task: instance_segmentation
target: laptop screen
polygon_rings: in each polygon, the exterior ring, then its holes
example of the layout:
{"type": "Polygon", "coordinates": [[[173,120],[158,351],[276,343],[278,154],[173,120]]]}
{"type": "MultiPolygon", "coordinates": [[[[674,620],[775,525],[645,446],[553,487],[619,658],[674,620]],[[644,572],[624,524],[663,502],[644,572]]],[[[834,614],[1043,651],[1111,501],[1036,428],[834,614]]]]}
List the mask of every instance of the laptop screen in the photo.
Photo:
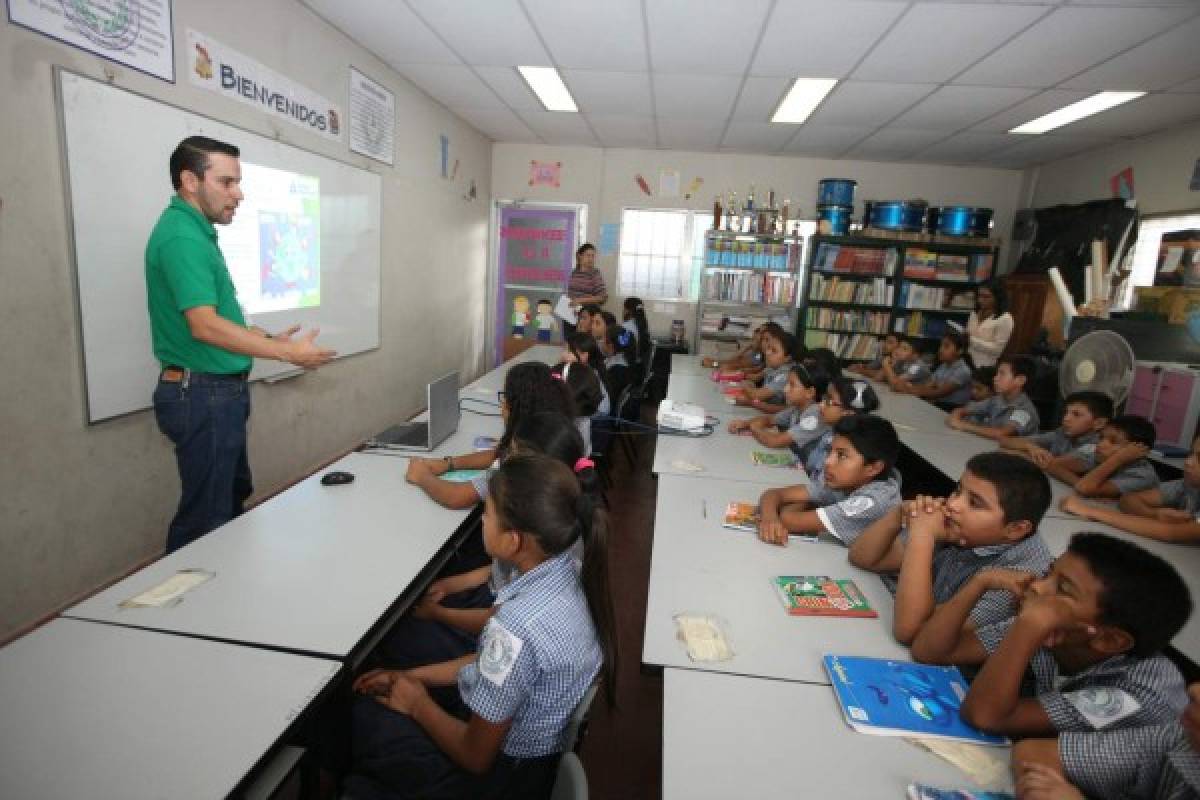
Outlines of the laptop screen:
{"type": "Polygon", "coordinates": [[[460,420],[459,395],[459,373],[454,371],[428,384],[427,389],[427,403],[429,411],[429,449],[435,448],[456,431],[460,420]]]}

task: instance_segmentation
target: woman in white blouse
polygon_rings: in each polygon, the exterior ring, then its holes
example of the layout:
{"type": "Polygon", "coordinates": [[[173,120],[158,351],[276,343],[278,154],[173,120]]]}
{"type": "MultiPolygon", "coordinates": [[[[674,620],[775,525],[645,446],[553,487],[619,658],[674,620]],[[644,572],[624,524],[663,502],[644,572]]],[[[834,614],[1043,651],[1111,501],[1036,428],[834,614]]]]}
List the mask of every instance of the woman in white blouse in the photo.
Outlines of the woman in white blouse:
{"type": "Polygon", "coordinates": [[[970,314],[967,324],[967,333],[969,337],[968,351],[976,367],[994,366],[1007,345],[1013,331],[1014,322],[1007,310],[1007,295],[1001,283],[997,282],[978,288],[976,310],[970,314]]]}

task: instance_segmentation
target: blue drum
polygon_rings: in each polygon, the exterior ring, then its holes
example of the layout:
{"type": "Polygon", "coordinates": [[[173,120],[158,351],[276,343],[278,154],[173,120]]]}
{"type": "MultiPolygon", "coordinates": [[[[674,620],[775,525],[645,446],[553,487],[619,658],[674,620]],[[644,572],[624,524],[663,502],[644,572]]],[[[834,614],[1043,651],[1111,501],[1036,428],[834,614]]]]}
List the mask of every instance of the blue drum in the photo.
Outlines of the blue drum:
{"type": "Polygon", "coordinates": [[[825,235],[843,236],[848,234],[853,212],[853,206],[847,205],[831,205],[817,205],[818,221],[818,234],[825,235]]]}
{"type": "Polygon", "coordinates": [[[989,208],[984,208],[961,206],[948,206],[938,209],[937,232],[942,235],[955,236],[969,236],[984,237],[989,236],[993,210],[989,208]]]}
{"type": "Polygon", "coordinates": [[[856,181],[848,179],[836,179],[828,178],[818,181],[818,196],[817,205],[853,206],[856,181]]]}
{"type": "Polygon", "coordinates": [[[895,231],[914,232],[921,232],[923,229],[926,206],[920,204],[901,201],[888,201],[884,202],[874,202],[872,206],[870,223],[872,228],[895,231]]]}

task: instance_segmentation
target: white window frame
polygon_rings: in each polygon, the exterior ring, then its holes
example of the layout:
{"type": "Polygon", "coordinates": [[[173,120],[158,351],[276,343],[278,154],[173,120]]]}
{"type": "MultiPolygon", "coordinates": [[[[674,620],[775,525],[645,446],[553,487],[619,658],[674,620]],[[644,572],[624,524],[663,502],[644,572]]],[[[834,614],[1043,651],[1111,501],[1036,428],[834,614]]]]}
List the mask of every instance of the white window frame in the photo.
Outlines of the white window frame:
{"type": "Polygon", "coordinates": [[[1144,215],[1139,219],[1138,236],[1133,248],[1129,288],[1118,304],[1119,308],[1130,308],[1133,301],[1133,287],[1152,286],[1157,270],[1159,253],[1163,234],[1170,231],[1200,228],[1200,209],[1188,210],[1144,215]]]}

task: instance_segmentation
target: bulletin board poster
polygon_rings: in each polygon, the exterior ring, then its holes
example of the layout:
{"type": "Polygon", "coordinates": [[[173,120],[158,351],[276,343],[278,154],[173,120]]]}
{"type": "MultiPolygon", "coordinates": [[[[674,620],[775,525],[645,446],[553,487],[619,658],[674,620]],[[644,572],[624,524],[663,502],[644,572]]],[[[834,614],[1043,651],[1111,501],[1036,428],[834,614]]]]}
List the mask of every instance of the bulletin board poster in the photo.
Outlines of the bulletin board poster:
{"type": "Polygon", "coordinates": [[[80,49],[172,83],[175,79],[172,28],[172,10],[170,0],[58,0],[52,3],[45,0],[7,0],[8,17],[11,22],[80,49]]]}
{"type": "Polygon", "coordinates": [[[494,340],[496,344],[495,363],[499,364],[529,343],[561,342],[563,338],[562,321],[554,315],[554,306],[565,292],[574,263],[576,210],[508,207],[501,210],[498,255],[499,290],[497,294],[496,325],[494,340]]]}

